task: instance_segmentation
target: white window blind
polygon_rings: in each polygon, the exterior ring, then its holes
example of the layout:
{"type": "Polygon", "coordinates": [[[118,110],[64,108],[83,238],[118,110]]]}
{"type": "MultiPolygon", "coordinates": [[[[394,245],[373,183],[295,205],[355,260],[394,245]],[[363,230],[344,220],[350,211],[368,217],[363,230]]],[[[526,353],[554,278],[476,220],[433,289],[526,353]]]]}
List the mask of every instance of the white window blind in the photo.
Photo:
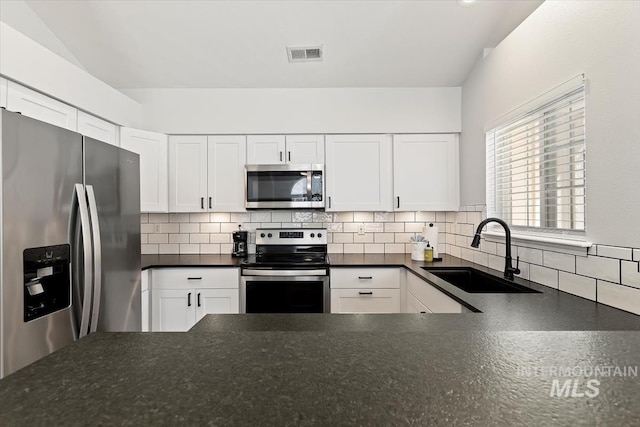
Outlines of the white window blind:
{"type": "Polygon", "coordinates": [[[584,82],[533,108],[516,118],[499,125],[486,134],[487,160],[487,202],[489,215],[501,218],[515,228],[569,234],[583,234],[585,230],[585,96],[584,82]]]}

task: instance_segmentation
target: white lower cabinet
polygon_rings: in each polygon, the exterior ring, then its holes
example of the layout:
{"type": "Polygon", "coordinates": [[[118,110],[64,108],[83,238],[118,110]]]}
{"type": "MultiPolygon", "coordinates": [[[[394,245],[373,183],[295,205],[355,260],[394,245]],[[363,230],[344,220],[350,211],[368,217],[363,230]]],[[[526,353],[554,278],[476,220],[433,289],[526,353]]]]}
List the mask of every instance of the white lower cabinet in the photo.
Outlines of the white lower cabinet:
{"type": "Polygon", "coordinates": [[[407,271],[406,285],[407,289],[406,312],[411,313],[429,312],[434,313],[462,313],[463,309],[461,304],[456,301],[422,279],[407,271]]]}
{"type": "Polygon", "coordinates": [[[331,301],[331,313],[401,313],[401,293],[400,286],[401,268],[377,268],[331,268],[330,273],[331,301]]]}
{"type": "Polygon", "coordinates": [[[156,269],[152,270],[151,289],[151,331],[187,331],[207,314],[239,313],[239,269],[234,267],[228,268],[176,268],[156,269]]]}
{"type": "Polygon", "coordinates": [[[150,329],[150,302],[149,298],[150,294],[149,289],[149,278],[150,270],[146,269],[141,272],[141,332],[148,332],[150,329]]]}

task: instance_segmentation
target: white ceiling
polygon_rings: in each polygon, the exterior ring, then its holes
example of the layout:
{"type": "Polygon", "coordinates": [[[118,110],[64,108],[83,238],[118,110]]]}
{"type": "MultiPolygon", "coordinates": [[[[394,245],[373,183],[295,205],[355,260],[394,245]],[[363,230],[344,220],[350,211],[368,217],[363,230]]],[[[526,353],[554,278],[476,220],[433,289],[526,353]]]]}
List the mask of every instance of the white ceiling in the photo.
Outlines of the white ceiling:
{"type": "Polygon", "coordinates": [[[28,5],[88,72],[116,88],[242,88],[357,87],[427,87],[460,86],[485,47],[494,47],[526,18],[542,1],[500,1],[478,0],[473,5],[463,6],[455,0],[437,1],[276,1],[272,0],[254,1],[114,1],[110,0],[28,1],[28,5]],[[286,45],[303,46],[318,44],[324,45],[324,62],[291,63],[287,62],[286,45]]]}

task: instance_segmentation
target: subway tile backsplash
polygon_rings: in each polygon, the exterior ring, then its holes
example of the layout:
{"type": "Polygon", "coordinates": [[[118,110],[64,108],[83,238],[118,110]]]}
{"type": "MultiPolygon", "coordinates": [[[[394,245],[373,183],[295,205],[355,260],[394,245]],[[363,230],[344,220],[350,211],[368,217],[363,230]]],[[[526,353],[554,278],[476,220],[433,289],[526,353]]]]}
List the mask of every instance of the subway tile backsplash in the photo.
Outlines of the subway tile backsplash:
{"type": "MultiPolygon", "coordinates": [[[[171,253],[180,253],[227,254],[231,252],[232,232],[238,230],[238,225],[242,225],[242,229],[252,232],[257,228],[327,228],[329,251],[333,253],[407,253],[411,252],[410,238],[415,234],[421,234],[426,225],[433,223],[439,227],[439,252],[444,253],[446,245],[446,223],[435,221],[438,216],[442,221],[446,221],[446,213],[424,212],[343,212],[336,213],[312,211],[260,211],[243,213],[187,213],[165,214],[145,213],[141,214],[142,246],[142,254],[171,253]],[[366,234],[357,234],[362,224],[366,234]]],[[[255,233],[250,233],[249,252],[255,252],[255,233]]]]}
{"type": "MultiPolygon", "coordinates": [[[[230,254],[232,249],[232,232],[238,230],[238,224],[250,232],[249,252],[255,251],[255,228],[307,228],[322,227],[328,230],[328,249],[330,253],[411,253],[409,238],[415,234],[421,234],[423,227],[433,222],[439,229],[438,249],[441,254],[449,254],[500,271],[504,269],[505,244],[483,240],[479,249],[469,248],[477,225],[486,215],[486,205],[461,206],[459,212],[342,212],[294,211],[261,211],[241,213],[145,213],[141,214],[142,254],[230,254]],[[365,235],[358,235],[358,227],[364,224],[365,235]]],[[[512,248],[513,257],[520,256],[520,277],[585,298],[635,313],[640,315],[640,249],[595,244],[582,256],[527,247],[521,244],[512,248]]]]}

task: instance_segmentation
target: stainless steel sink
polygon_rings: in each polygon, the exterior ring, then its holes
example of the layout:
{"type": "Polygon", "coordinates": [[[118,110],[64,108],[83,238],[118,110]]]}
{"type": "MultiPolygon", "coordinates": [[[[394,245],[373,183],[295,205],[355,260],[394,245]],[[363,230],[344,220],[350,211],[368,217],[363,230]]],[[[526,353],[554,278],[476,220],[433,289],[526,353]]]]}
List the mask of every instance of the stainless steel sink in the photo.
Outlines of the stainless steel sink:
{"type": "Polygon", "coordinates": [[[449,268],[441,267],[421,267],[425,270],[448,283],[468,293],[541,293],[541,292],[496,276],[481,271],[470,267],[449,268]]]}

